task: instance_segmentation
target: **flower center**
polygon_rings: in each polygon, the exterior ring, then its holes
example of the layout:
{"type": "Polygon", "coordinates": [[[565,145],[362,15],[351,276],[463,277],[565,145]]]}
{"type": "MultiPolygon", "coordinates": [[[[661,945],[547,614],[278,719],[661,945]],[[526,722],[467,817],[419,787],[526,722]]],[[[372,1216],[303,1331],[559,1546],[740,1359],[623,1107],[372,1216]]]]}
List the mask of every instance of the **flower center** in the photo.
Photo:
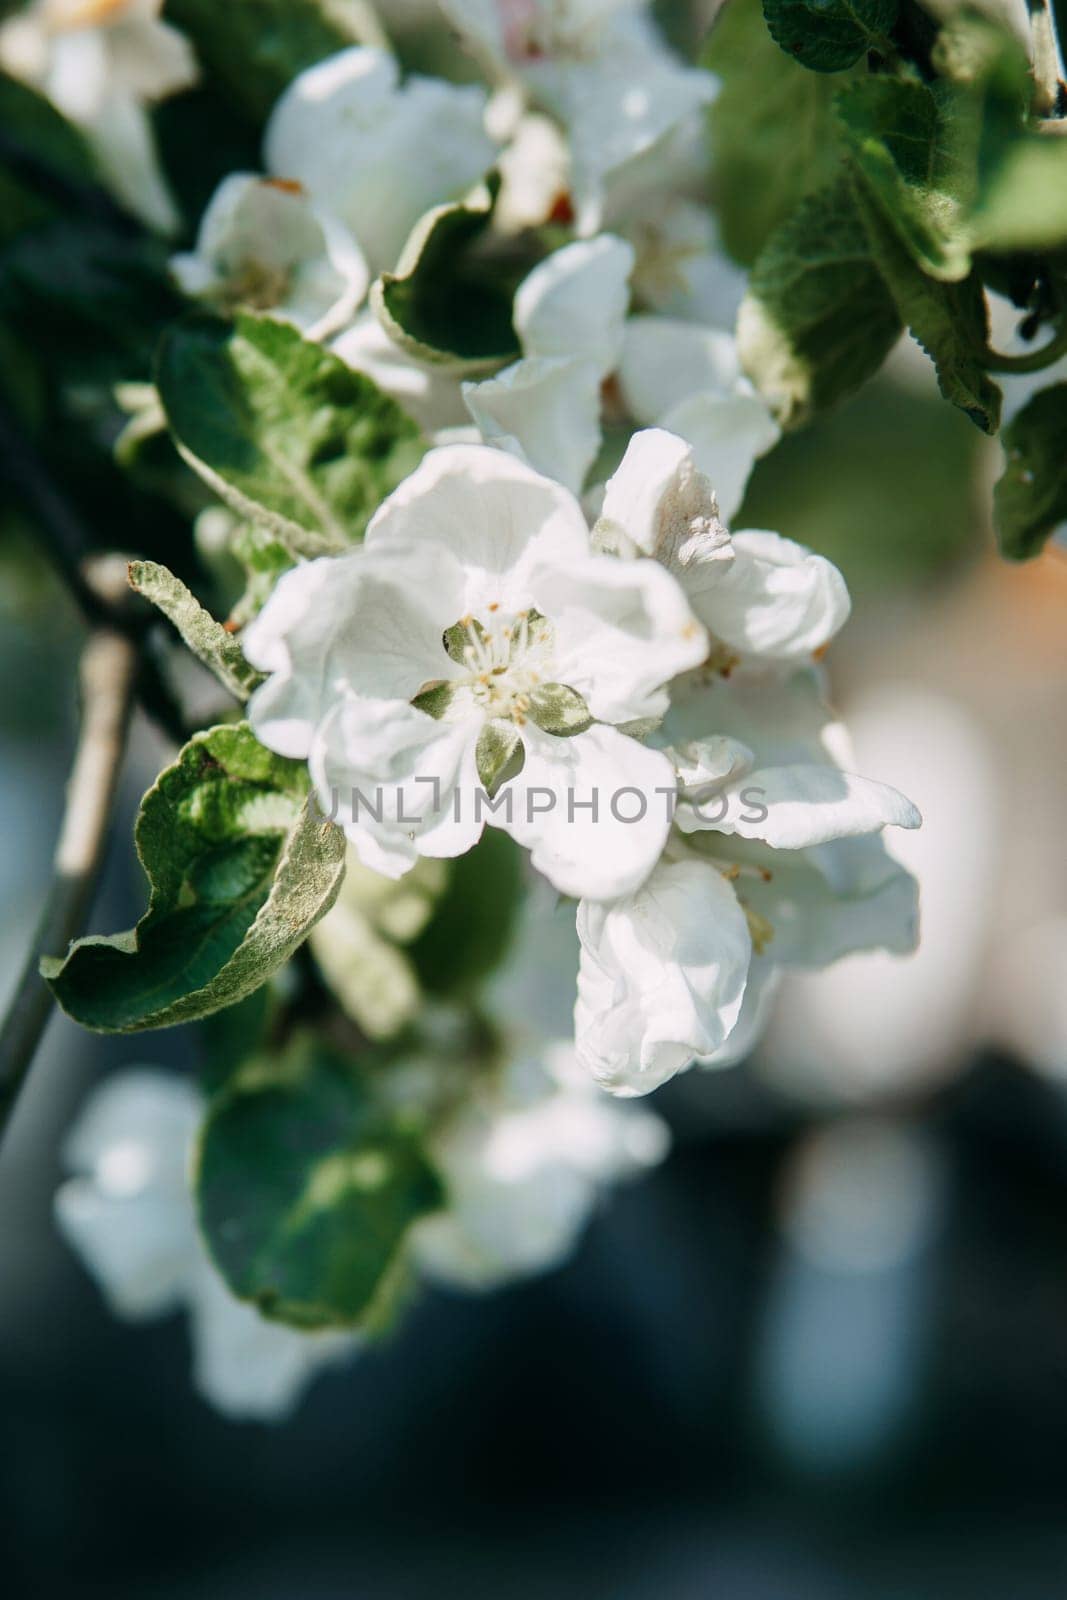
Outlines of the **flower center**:
{"type": "Polygon", "coordinates": [[[46,23],[53,32],[62,32],[109,24],[120,20],[123,14],[132,8],[132,0],[48,0],[45,12],[46,23]]]}
{"type": "Polygon", "coordinates": [[[501,620],[490,606],[488,626],[479,619],[467,616],[445,632],[444,643],[448,655],[467,670],[459,684],[468,688],[475,703],[487,718],[508,718],[520,727],[525,724],[533,693],[552,678],[553,628],[546,618],[532,609],[501,620]]]}
{"type": "Polygon", "coordinates": [[[288,270],[250,259],[246,259],[234,268],[217,296],[224,310],[232,312],[238,309],[257,311],[271,311],[284,302],[291,288],[291,274],[288,270]]]}
{"type": "Polygon", "coordinates": [[[579,61],[596,56],[601,29],[599,20],[581,19],[570,14],[570,0],[496,0],[505,52],[509,60],[517,65],[528,64],[547,59],[579,61]]]}

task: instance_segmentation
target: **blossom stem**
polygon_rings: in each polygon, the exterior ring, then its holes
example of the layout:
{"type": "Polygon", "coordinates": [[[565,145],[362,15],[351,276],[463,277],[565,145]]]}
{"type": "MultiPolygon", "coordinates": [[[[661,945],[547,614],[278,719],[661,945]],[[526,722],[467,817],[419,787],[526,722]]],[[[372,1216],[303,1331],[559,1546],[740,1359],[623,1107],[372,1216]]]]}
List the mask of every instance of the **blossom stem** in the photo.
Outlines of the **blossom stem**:
{"type": "Polygon", "coordinates": [[[52,994],[38,972],[41,956],[63,953],[70,941],[80,932],[96,886],[115,790],[124,755],[138,669],[138,651],[134,641],[107,624],[92,630],[81,659],[82,718],[55,855],[52,886],[0,1033],[0,1139],[6,1130],[18,1096],[25,1081],[51,1011],[52,994]]]}

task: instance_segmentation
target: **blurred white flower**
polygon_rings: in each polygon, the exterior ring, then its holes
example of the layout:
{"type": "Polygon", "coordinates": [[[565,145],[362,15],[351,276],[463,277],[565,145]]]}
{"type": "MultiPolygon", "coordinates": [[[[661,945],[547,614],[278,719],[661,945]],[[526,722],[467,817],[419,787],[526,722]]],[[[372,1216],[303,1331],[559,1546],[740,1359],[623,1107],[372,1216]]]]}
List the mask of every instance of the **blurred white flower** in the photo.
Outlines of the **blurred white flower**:
{"type": "Polygon", "coordinates": [[[716,83],[710,74],[683,64],[665,45],[642,0],[441,0],[441,7],[495,78],[520,83],[533,104],[555,116],[566,131],[571,151],[573,194],[580,232],[591,233],[600,227],[605,183],[610,176],[666,138],[677,125],[715,97],[716,83]]]}
{"type": "Polygon", "coordinates": [[[320,559],[289,571],[242,638],[249,661],[271,676],[250,700],[249,717],[261,742],[287,756],[307,759],[322,807],[338,817],[365,865],[396,878],[418,858],[460,855],[474,846],[486,822],[504,829],[532,852],[533,863],[561,892],[602,898],[631,890],[649,873],[670,826],[663,797],[675,787],[670,760],[622,731],[618,725],[657,719],[668,706],[664,682],[705,659],[708,641],[676,581],[655,562],[593,554],[583,513],[566,490],[504,454],[478,445],[433,450],[376,513],[362,548],[342,557],[320,559]],[[625,792],[640,801],[616,808],[615,797],[625,792]]]}
{"type": "Polygon", "coordinates": [[[414,1259],[425,1276],[458,1288],[485,1289],[557,1266],[569,1256],[607,1186],[649,1170],[666,1156],[670,1141],[666,1125],[651,1110],[618,1104],[600,1093],[577,1062],[571,1045],[557,1042],[515,1060],[474,1086],[470,1094],[431,1140],[431,1153],[446,1182],[448,1208],[418,1221],[411,1236],[414,1259]]]}
{"type": "Polygon", "coordinates": [[[230,1418],[275,1421],[289,1414],[318,1370],[347,1358],[360,1347],[355,1335],[326,1333],[307,1334],[264,1319],[255,1308],[234,1298],[207,1257],[196,1226],[188,1172],[191,1150],[203,1109],[198,1092],[187,1080],[149,1068],[122,1071],[94,1092],[68,1136],[65,1163],[75,1174],[57,1192],[55,1204],[58,1227],[94,1276],[116,1315],[138,1321],[183,1308],[189,1313],[196,1387],[205,1399],[230,1418]]]}
{"type": "Polygon", "coordinates": [[[173,256],[169,266],[182,292],[226,313],[241,309],[266,313],[296,326],[308,339],[321,340],[349,323],[367,291],[369,276],[364,258],[348,230],[334,218],[318,210],[297,182],[236,172],[222,181],[203,214],[194,251],[173,256]]]}
{"type": "Polygon", "coordinates": [[[62,114],[82,130],[104,175],[119,199],[149,225],[167,234],[176,230],[179,218],[158,162],[146,107],[192,84],[197,78],[197,64],[185,37],[160,19],[163,0],[38,0],[0,25],[0,68],[42,91],[62,114]]]}
{"type": "Polygon", "coordinates": [[[304,71],[290,84],[272,111],[265,134],[265,163],[276,177],[299,180],[314,201],[339,218],[356,238],[373,275],[394,266],[414,223],[433,206],[460,197],[492,166],[496,150],[483,125],[487,98],[483,90],[413,75],[401,85],[396,59],[381,49],[352,47],[304,71]]]}

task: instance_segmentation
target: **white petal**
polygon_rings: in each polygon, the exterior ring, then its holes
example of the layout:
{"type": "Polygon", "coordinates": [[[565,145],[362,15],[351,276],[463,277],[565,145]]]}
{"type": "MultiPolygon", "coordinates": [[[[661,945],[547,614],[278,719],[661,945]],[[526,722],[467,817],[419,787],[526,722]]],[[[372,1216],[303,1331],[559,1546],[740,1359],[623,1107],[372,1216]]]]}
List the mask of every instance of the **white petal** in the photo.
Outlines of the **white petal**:
{"type": "Polygon", "coordinates": [[[414,223],[433,205],[459,198],[491,166],[495,150],[482,125],[487,97],[482,90],[414,76],[399,87],[396,60],[385,51],[355,47],[333,56],[304,72],[291,84],[273,110],[265,134],[266,163],[274,174],[302,182],[315,199],[336,213],[357,238],[374,272],[392,268],[414,223]]]}
{"type": "Polygon", "coordinates": [[[739,385],[733,393],[707,392],[692,395],[667,411],[659,420],[663,427],[678,434],[693,445],[695,466],[711,481],[722,517],[729,523],[740,505],[755,461],[773,447],[780,437],[780,429],[763,401],[745,385],[739,385]]]}
{"type": "MultiPolygon", "coordinates": [[[[916,807],[893,787],[841,771],[830,765],[757,768],[729,782],[690,811],[692,828],[711,828],[722,834],[759,840],[777,849],[794,850],[824,844],[832,840],[876,833],[886,826],[919,827],[921,819],[916,807]]],[[[686,832],[690,828],[679,819],[686,832]]]]}
{"type": "Polygon", "coordinates": [[[705,660],[709,644],[677,581],[655,562],[644,559],[625,561],[610,556],[592,555],[542,569],[531,576],[531,592],[538,609],[551,620],[555,635],[553,669],[558,681],[581,692],[594,718],[619,723],[663,715],[668,702],[664,684],[677,674],[705,660]]]}
{"type": "Polygon", "coordinates": [[[729,534],[718,518],[716,500],[709,481],[695,466],[691,444],[661,429],[645,429],[633,434],[621,463],[607,485],[595,539],[625,555],[639,551],[654,557],[672,573],[691,597],[720,580],[723,571],[734,559],[729,534]]]}
{"type": "Polygon", "coordinates": [[[718,640],[741,653],[775,661],[802,661],[824,650],[848,618],[851,603],[843,577],[833,563],[774,533],[752,530],[733,534],[734,562],[693,600],[695,610],[718,640]]]}
{"type": "Polygon", "coordinates": [[[564,122],[570,138],[579,226],[582,233],[596,230],[603,210],[605,180],[610,173],[655,146],[683,120],[714,97],[715,83],[709,74],[681,65],[664,46],[650,21],[638,14],[616,16],[600,47],[585,59],[537,60],[522,67],[522,76],[536,99],[564,122]]]}
{"type": "Polygon", "coordinates": [[[404,701],[367,700],[351,695],[338,703],[322,724],[310,754],[309,765],[321,809],[340,823],[364,865],[394,880],[410,868],[420,854],[444,858],[465,853],[477,841],[483,825],[473,801],[478,785],[474,754],[481,718],[458,722],[438,721],[404,701]]]}
{"type": "Polygon", "coordinates": [[[348,1334],[301,1331],[264,1318],[254,1306],[237,1300],[205,1258],[190,1307],[196,1386],[203,1398],[229,1419],[277,1422],[291,1414],[310,1382],[322,1369],[349,1359],[359,1348],[359,1339],[348,1334]]]}
{"type": "Polygon", "coordinates": [[[509,453],[578,494],[600,447],[601,371],[595,361],[562,357],[530,357],[516,362],[488,380],[463,385],[464,400],[486,443],[509,453]]]}
{"type": "Polygon", "coordinates": [[[581,358],[591,361],[603,378],[615,368],[619,358],[625,316],[629,302],[629,275],[635,258],[631,245],[606,233],[594,239],[577,241],[554,252],[537,265],[522,283],[515,294],[513,320],[526,356],[581,358]]]}
{"type": "Polygon", "coordinates": [[[646,425],[659,422],[673,407],[697,393],[732,394],[742,374],[736,343],[731,333],[697,324],[659,316],[634,316],[627,320],[618,375],[626,402],[635,418],[646,425]]]}
{"type": "MultiPolygon", "coordinates": [[[[753,910],[766,920],[773,932],[765,952],[774,965],[820,968],[856,951],[885,949],[904,955],[914,948],[918,938],[918,886],[914,878],[893,859],[878,836],[841,840],[794,857],[765,850],[759,858],[771,875],[767,882],[745,877],[744,898],[753,910]],[[828,871],[832,862],[840,870],[837,883],[828,871]]],[[[760,849],[736,844],[732,850],[760,849]]]]}
{"type": "Polygon", "coordinates": [[[605,906],[583,902],[577,915],[582,954],[575,1019],[578,1054],[601,1084],[621,1094],[645,1094],[684,1068],[697,1056],[707,1056],[722,1046],[740,1015],[751,953],[747,921],[730,886],[713,866],[693,860],[661,864],[638,894],[605,906]]]}
{"type": "Polygon", "coordinates": [[[841,739],[842,727],[826,703],[824,676],[820,668],[811,666],[783,677],[777,668],[750,670],[743,664],[728,677],[707,679],[696,673],[671,685],[671,706],[660,732],[662,741],[676,746],[714,734],[734,738],[753,750],[756,765],[767,767],[800,764],[846,764],[850,759],[845,741],[841,739]]]}
{"type": "Polygon", "coordinates": [[[503,806],[491,820],[532,851],[532,863],[561,893],[598,900],[632,892],[650,874],[666,842],[675,784],[673,771],[667,758],[610,727],[598,724],[571,738],[555,738],[528,724],[524,731],[525,764],[519,776],[503,786],[497,798],[503,806]]]}
{"type": "Polygon", "coordinates": [[[412,698],[427,682],[449,676],[451,665],[441,642],[442,630],[464,613],[462,574],[446,549],[430,546],[411,547],[398,540],[388,548],[354,550],[351,555],[308,562],[284,574],[261,612],[242,634],[242,645],[249,663],[272,676],[250,697],[248,715],[257,737],[270,748],[294,758],[308,755],[317,725],[345,689],[382,698],[412,698]]]}
{"type": "MultiPolygon", "coordinates": [[[[394,540],[417,541],[420,549],[439,549],[449,554],[464,571],[464,587],[458,611],[453,600],[432,594],[437,579],[424,575],[420,584],[439,617],[438,634],[468,612],[479,615],[493,603],[506,612],[523,610],[529,605],[528,572],[536,565],[579,558],[589,549],[588,529],[579,505],[564,488],[507,455],[482,445],[449,445],[430,451],[417,468],[382,505],[367,530],[366,549],[376,552],[394,540]]],[[[445,676],[440,670],[426,676],[445,676]]]]}

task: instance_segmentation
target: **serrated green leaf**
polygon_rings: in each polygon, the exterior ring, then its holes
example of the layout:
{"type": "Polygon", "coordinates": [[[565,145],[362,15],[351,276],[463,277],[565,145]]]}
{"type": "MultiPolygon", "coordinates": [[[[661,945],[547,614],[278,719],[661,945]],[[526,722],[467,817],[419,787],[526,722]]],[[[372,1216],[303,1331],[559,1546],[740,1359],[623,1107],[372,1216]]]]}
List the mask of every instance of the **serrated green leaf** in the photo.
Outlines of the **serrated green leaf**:
{"type": "Polygon", "coordinates": [[[377,1103],[367,1083],[344,1061],[306,1045],[283,1062],[241,1074],[212,1103],[200,1139],[194,1181],[200,1227],[212,1257],[233,1292],[271,1318],[305,1328],[358,1326],[376,1322],[403,1266],[403,1248],[410,1225],[444,1203],[444,1190],[415,1133],[377,1103]]]}
{"type": "Polygon", "coordinates": [[[560,683],[548,683],[537,686],[529,694],[529,716],[543,731],[562,737],[569,737],[585,731],[592,725],[593,719],[583,697],[567,685],[560,683]]]}
{"type": "Polygon", "coordinates": [[[1007,458],[1005,469],[994,490],[994,519],[1001,552],[1010,559],[1025,560],[1038,554],[1052,531],[1067,520],[1067,383],[1061,383],[1036,393],[1005,430],[1003,440],[1007,458]]]}
{"type": "Polygon", "coordinates": [[[889,288],[902,320],[934,362],[942,396],[965,412],[980,430],[993,435],[999,427],[1002,394],[985,369],[982,358],[988,342],[988,313],[981,281],[974,272],[960,282],[940,282],[923,273],[860,181],[853,191],[879,268],[889,288]]]}
{"type": "Polygon", "coordinates": [[[194,737],[143,799],[135,831],[135,845],[150,884],[149,908],[135,929],[107,938],[91,937],[75,941],[66,957],[42,962],[42,971],[63,1009],[88,1028],[104,1032],[130,1032],[163,1027],[205,1016],[250,994],[287,960],[334,901],[344,872],[344,836],[308,805],[305,764],[283,759],[258,744],[247,724],[216,727],[194,737]]]}
{"type": "Polygon", "coordinates": [[[768,29],[780,48],[809,70],[828,74],[848,68],[867,52],[884,44],[897,16],[897,0],[763,0],[763,9],[768,29]]]}
{"type": "Polygon", "coordinates": [[[166,331],[159,349],[157,383],[171,432],[182,455],[209,485],[242,516],[263,524],[295,555],[312,556],[343,549],[360,538],[376,507],[418,463],[424,446],[418,429],[394,401],[382,394],[370,380],[281,322],[241,313],[234,326],[195,316],[166,331]]]}
{"type": "Polygon", "coordinates": [[[803,199],[791,217],[773,234],[756,262],[738,318],[738,342],[742,363],[784,425],[799,424],[858,387],[879,369],[903,328],[894,301],[873,259],[870,243],[847,180],[841,180],[803,199]]]}
{"type": "Polygon", "coordinates": [[[974,154],[978,134],[971,103],[946,84],[932,89],[917,82],[874,75],[839,92],[834,107],[850,159],[868,191],[917,263],[931,276],[949,282],[962,280],[970,270],[971,240],[968,213],[975,187],[974,154]]]}
{"type": "Polygon", "coordinates": [[[262,679],[262,675],[249,665],[244,656],[239,640],[209,614],[186,586],[165,567],[153,562],[138,561],[129,563],[129,579],[131,586],[166,615],[189,648],[238,699],[245,700],[262,679]]]}
{"type": "Polygon", "coordinates": [[[485,723],[478,737],[475,756],[479,780],[489,796],[494,796],[501,783],[505,780],[509,768],[522,753],[520,734],[514,723],[502,720],[492,720],[485,723]]]}
{"type": "Polygon", "coordinates": [[[708,110],[717,218],[725,247],[740,263],[752,263],[771,233],[791,214],[801,197],[831,180],[840,159],[831,105],[838,81],[805,70],[781,51],[767,33],[759,0],[730,0],[718,12],[701,63],[719,77],[722,89],[708,110]]]}
{"type": "Polygon", "coordinates": [[[271,106],[298,73],[351,44],[381,44],[385,40],[371,6],[356,0],[233,0],[221,5],[215,0],[166,0],[165,17],[188,36],[206,73],[223,86],[251,119],[261,123],[271,106]]]}
{"type": "Polygon", "coordinates": [[[512,359],[520,353],[511,313],[514,282],[504,280],[489,260],[477,254],[491,218],[500,180],[495,180],[464,201],[435,207],[419,220],[401,252],[395,273],[384,273],[371,287],[370,303],[388,336],[399,346],[421,361],[467,374],[483,373],[512,359]]]}

